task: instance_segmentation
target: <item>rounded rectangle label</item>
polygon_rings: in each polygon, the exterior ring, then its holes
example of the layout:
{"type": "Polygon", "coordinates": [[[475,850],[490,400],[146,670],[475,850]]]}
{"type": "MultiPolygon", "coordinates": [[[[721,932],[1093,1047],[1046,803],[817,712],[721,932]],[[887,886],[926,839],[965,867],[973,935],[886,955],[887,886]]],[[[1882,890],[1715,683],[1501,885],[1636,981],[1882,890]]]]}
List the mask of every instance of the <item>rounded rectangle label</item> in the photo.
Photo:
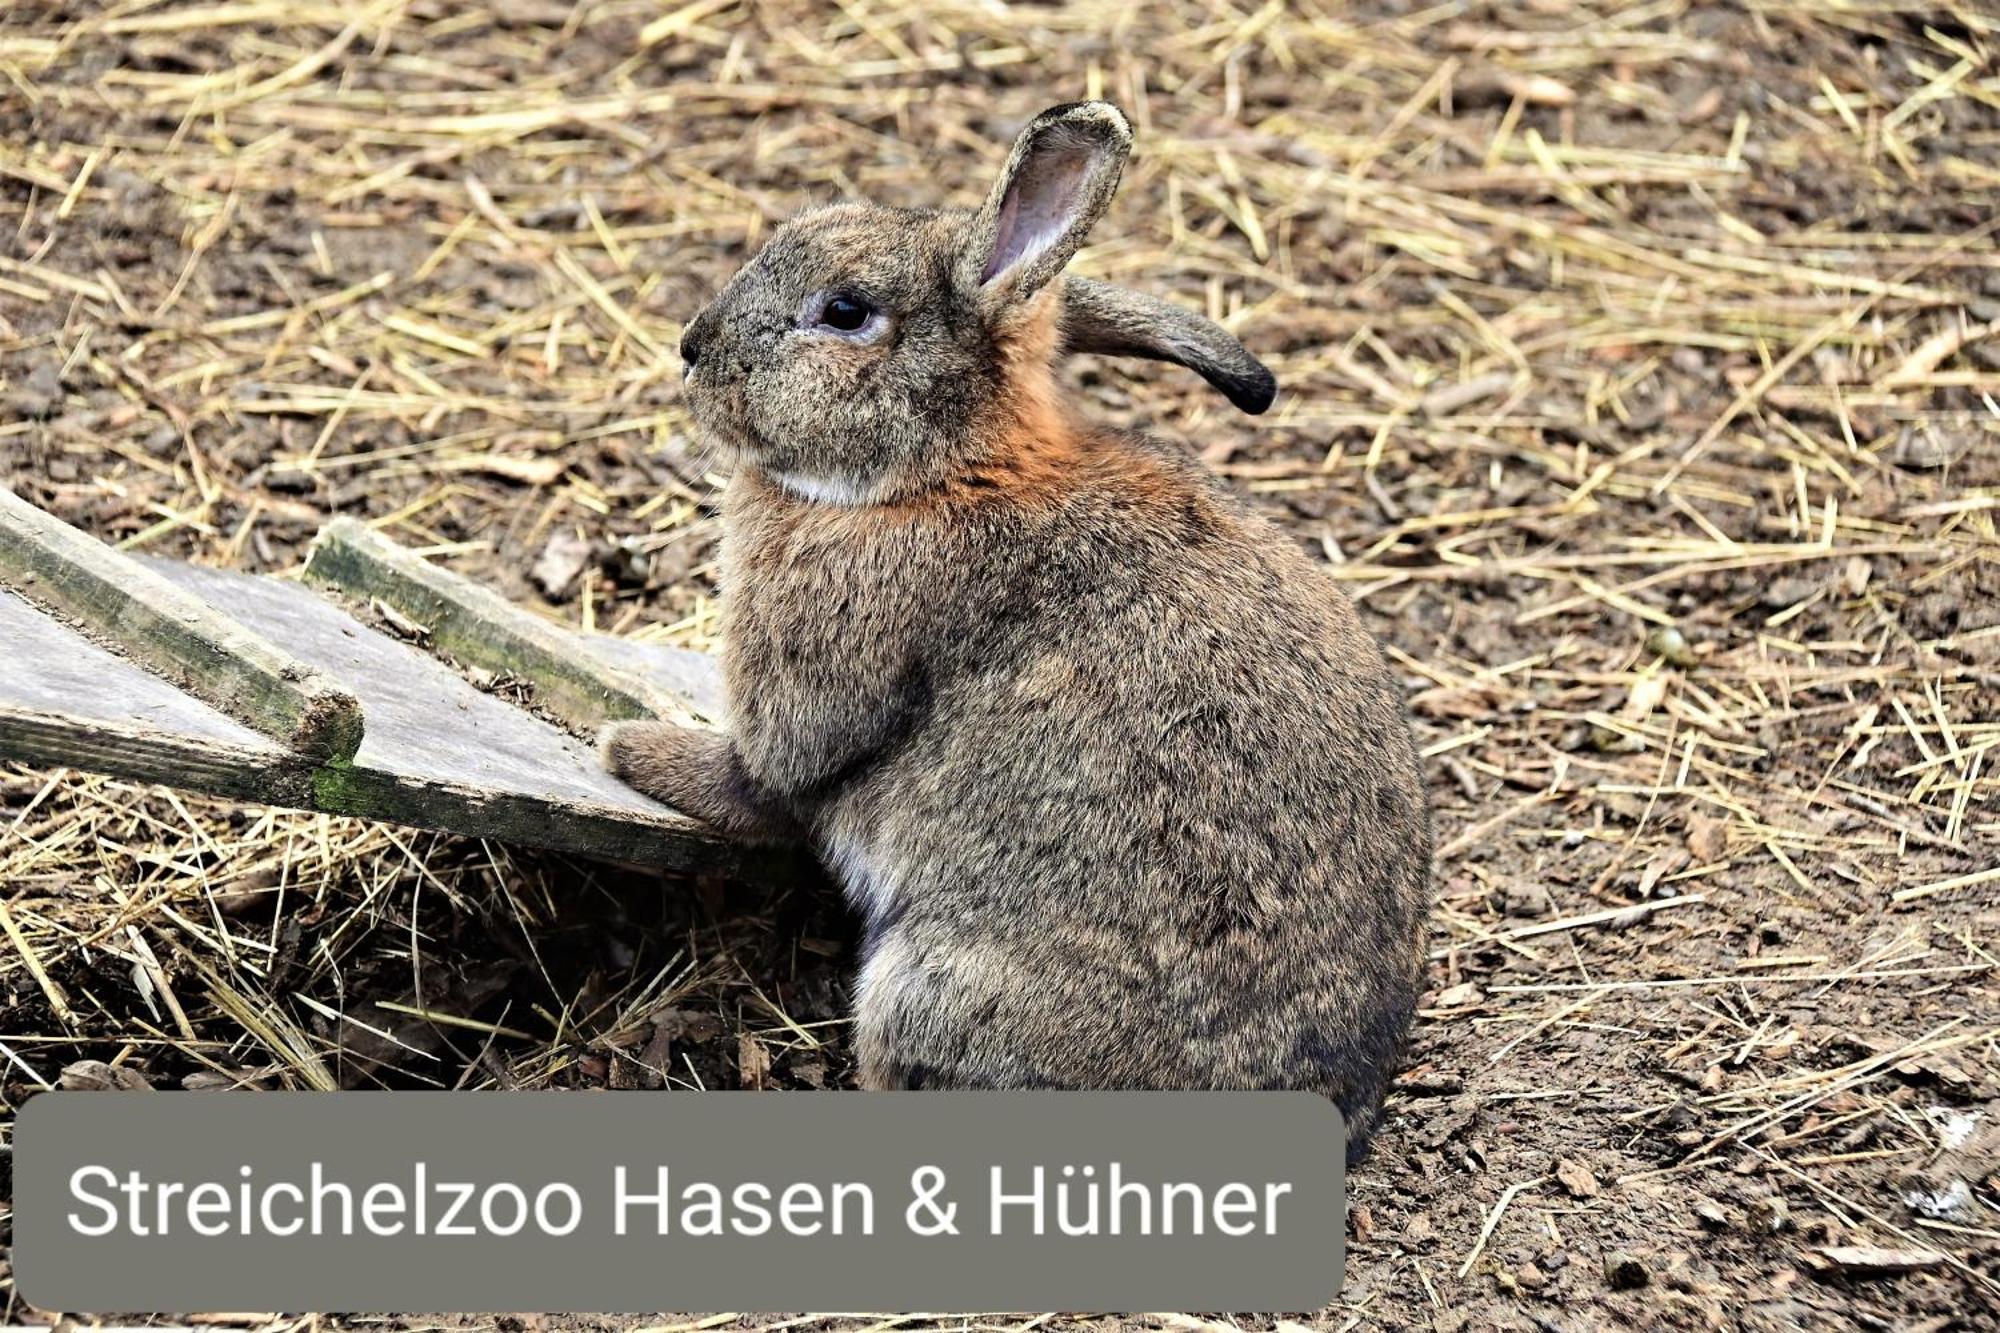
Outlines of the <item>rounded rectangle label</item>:
{"type": "Polygon", "coordinates": [[[1207,1309],[1316,1310],[1336,1296],[1342,1268],[1344,1132],[1335,1106],[1308,1093],[282,1093],[129,1095],[56,1092],[30,1098],[15,1122],[15,1276],[23,1297],[46,1311],[113,1313],[265,1308],[327,1312],[680,1311],[755,1309],[1207,1309]]]}

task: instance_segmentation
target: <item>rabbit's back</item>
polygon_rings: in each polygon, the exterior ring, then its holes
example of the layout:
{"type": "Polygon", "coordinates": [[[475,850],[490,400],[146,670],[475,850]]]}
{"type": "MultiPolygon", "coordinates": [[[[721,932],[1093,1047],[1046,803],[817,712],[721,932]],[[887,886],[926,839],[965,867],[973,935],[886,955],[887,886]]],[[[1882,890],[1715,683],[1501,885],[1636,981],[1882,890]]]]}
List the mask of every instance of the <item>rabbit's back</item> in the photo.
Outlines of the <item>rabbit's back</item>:
{"type": "Polygon", "coordinates": [[[731,495],[728,658],[734,729],[752,770],[798,797],[830,861],[870,920],[859,998],[860,1047],[868,1081],[894,1086],[1305,1087],[1332,1093],[1364,1132],[1414,1003],[1431,844],[1421,779],[1397,690],[1380,654],[1335,584],[1272,526],[1246,512],[1196,468],[1143,441],[1104,435],[1059,460],[1028,454],[944,497],[887,514],[799,507],[756,480],[731,495]],[[824,699],[871,692],[890,702],[822,753],[799,752],[800,720],[825,711],[824,699]]]}

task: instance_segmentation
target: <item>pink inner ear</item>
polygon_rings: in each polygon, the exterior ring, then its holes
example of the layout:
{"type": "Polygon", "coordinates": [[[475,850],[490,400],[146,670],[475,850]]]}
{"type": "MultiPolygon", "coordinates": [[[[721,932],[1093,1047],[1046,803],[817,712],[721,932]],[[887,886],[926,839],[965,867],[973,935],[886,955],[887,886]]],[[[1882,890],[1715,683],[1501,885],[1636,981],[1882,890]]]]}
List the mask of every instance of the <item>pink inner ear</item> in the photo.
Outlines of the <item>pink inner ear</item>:
{"type": "Polygon", "coordinates": [[[1081,200],[1081,187],[1090,166],[1087,152],[1073,148],[1044,150],[1034,154],[1022,166],[1010,184],[997,219],[993,251],[980,277],[984,284],[1007,270],[1043,253],[1056,244],[1074,223],[1081,200]]]}

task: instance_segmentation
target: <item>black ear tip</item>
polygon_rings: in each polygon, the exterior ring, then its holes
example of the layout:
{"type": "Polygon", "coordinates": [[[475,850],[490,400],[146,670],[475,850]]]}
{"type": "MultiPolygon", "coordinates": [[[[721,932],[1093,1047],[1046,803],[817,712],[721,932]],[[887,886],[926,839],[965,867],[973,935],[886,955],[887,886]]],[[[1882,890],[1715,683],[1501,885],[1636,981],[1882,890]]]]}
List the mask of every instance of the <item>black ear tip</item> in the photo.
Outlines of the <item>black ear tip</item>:
{"type": "Polygon", "coordinates": [[[1216,381],[1216,385],[1235,407],[1250,415],[1260,415],[1273,405],[1278,391],[1277,381],[1271,371],[1260,364],[1256,364],[1254,370],[1247,370],[1216,381]]]}

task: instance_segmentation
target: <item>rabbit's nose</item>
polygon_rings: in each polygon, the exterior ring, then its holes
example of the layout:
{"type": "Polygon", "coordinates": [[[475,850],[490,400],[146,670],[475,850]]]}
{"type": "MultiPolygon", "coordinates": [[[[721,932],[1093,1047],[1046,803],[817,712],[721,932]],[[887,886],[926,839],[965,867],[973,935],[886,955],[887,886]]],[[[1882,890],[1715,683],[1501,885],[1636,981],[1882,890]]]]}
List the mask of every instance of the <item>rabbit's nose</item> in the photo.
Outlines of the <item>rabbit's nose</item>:
{"type": "Polygon", "coordinates": [[[683,374],[684,379],[695,369],[712,331],[714,321],[708,317],[709,311],[705,308],[685,325],[680,340],[679,351],[684,363],[683,374]]]}

